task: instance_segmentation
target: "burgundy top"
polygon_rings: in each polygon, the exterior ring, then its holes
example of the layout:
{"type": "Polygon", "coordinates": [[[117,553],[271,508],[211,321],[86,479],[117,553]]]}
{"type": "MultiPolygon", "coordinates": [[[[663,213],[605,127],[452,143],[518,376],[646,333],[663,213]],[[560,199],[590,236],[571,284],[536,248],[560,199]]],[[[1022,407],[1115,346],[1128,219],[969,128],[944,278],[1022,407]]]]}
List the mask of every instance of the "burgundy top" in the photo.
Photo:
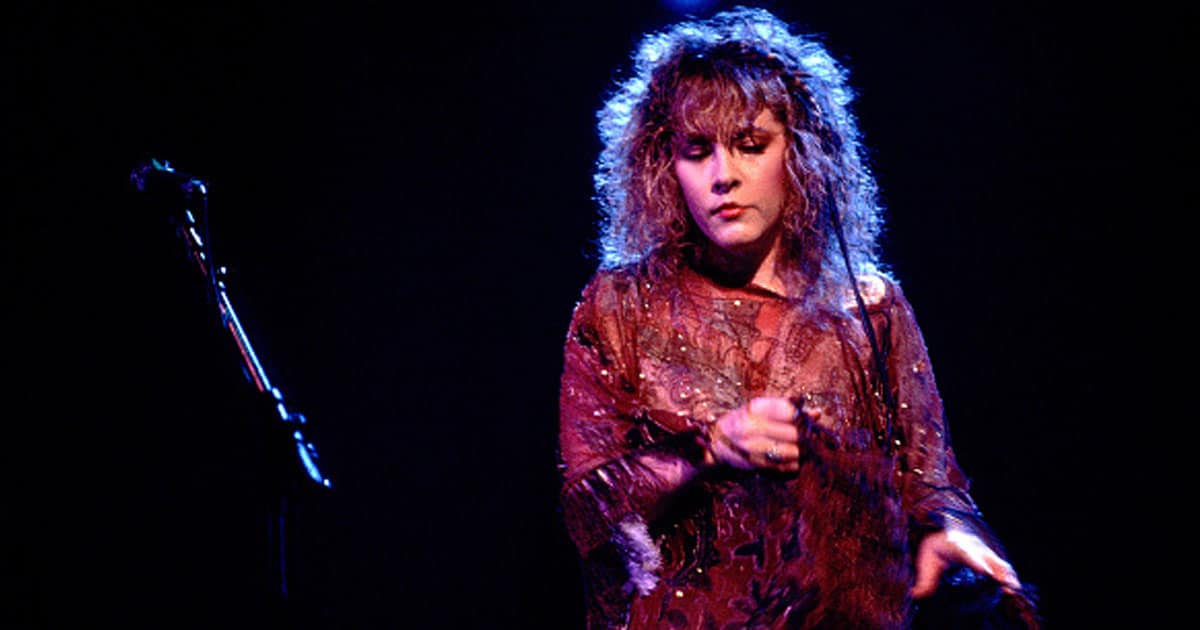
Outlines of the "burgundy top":
{"type": "Polygon", "coordinates": [[[885,359],[896,406],[892,450],[885,449],[884,405],[870,347],[850,294],[844,310],[807,308],[759,287],[727,288],[687,268],[676,277],[659,285],[635,270],[601,271],[590,281],[574,311],[565,345],[560,404],[560,444],[564,483],[561,497],[568,530],[584,559],[589,627],[903,627],[911,617],[912,550],[920,535],[952,517],[987,535],[946,438],[943,410],[925,346],[911,308],[897,286],[881,277],[860,284],[885,359]],[[824,409],[815,426],[803,427],[801,470],[793,475],[716,466],[701,471],[682,487],[672,487],[656,470],[700,468],[704,453],[698,442],[703,426],[758,396],[806,397],[824,409]]]}

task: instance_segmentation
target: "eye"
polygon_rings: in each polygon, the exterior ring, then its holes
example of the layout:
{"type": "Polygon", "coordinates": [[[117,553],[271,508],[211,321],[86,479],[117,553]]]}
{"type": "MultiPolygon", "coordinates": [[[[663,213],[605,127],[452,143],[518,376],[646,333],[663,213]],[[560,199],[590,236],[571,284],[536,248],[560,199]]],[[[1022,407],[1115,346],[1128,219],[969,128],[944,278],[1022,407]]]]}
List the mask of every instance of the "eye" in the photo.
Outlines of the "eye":
{"type": "Polygon", "coordinates": [[[764,153],[768,143],[756,142],[743,142],[738,145],[738,150],[743,153],[750,154],[755,154],[755,155],[764,153]]]}
{"type": "Polygon", "coordinates": [[[756,155],[764,153],[770,142],[770,138],[751,134],[747,134],[737,139],[736,144],[738,151],[742,153],[756,155]]]}
{"type": "Polygon", "coordinates": [[[712,148],[711,143],[701,140],[690,140],[682,145],[679,151],[679,155],[682,159],[690,161],[699,161],[709,156],[712,152],[712,148]]]}

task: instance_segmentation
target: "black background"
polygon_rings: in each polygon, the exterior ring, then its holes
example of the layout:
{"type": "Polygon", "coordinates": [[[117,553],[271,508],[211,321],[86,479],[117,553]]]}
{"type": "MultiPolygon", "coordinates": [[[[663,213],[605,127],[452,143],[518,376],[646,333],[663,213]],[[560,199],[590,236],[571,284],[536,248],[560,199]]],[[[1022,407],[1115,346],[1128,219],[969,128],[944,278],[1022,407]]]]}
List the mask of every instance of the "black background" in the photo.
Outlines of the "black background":
{"type": "MultiPolygon", "coordinates": [[[[571,308],[594,266],[590,167],[597,154],[593,115],[639,34],[680,16],[665,2],[434,4],[416,6],[356,1],[310,5],[258,0],[191,4],[18,2],[3,9],[6,56],[5,306],[9,344],[6,538],[4,627],[265,627],[278,617],[270,587],[263,488],[279,467],[264,455],[273,443],[204,290],[162,208],[130,190],[129,172],[153,156],[210,182],[211,246],[229,270],[230,296],[271,377],[294,409],[303,412],[333,489],[303,493],[293,508],[287,626],[319,628],[476,627],[577,627],[582,617],[578,564],[557,513],[556,410],[561,344],[571,308]]],[[[1186,276],[1165,291],[1147,288],[1179,273],[1150,260],[1186,202],[1157,194],[1188,186],[1174,169],[1194,129],[1167,119],[1182,99],[1171,71],[1195,12],[1167,15],[1142,2],[1111,6],[986,2],[763,3],[822,39],[851,72],[860,122],[890,215],[884,250],[925,331],[959,455],[978,500],[1025,581],[1037,586],[1051,627],[1113,627],[1165,618],[1169,597],[1150,561],[1172,555],[1159,525],[1174,520],[1166,444],[1184,439],[1179,418],[1159,411],[1152,388],[1172,346],[1149,341],[1188,292],[1186,276]]]]}

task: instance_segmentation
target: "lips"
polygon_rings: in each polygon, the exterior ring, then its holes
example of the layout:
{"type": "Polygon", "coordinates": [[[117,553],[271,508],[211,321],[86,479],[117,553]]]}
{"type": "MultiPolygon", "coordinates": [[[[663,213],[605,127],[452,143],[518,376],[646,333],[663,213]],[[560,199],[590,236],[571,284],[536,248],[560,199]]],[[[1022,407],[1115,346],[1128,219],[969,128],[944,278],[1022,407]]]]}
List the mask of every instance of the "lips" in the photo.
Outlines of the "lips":
{"type": "Polygon", "coordinates": [[[741,215],[746,209],[745,207],[734,203],[725,203],[715,208],[712,212],[713,215],[726,220],[734,219],[741,215]]]}

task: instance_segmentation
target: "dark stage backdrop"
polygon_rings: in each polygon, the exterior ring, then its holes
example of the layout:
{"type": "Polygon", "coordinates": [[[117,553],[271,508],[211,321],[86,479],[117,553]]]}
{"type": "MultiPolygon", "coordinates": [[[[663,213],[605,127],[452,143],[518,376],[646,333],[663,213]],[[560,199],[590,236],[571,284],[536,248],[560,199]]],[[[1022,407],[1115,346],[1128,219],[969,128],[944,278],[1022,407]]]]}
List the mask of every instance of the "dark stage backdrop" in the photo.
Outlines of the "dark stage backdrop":
{"type": "MultiPolygon", "coordinates": [[[[141,160],[157,156],[210,182],[211,243],[229,273],[230,294],[268,370],[294,409],[303,412],[333,489],[303,494],[294,506],[287,625],[298,628],[579,627],[583,586],[557,510],[556,413],[561,344],[571,309],[592,270],[594,113],[638,33],[679,16],[663,3],[296,3],[240,0],[236,2],[6,3],[4,10],[6,145],[12,157],[3,194],[9,375],[4,411],[7,501],[2,627],[267,628],[279,616],[272,595],[264,488],[278,467],[266,455],[272,443],[202,283],[161,209],[130,191],[128,174],[141,160]]],[[[1170,86],[1147,82],[1144,72],[1170,58],[1144,48],[1153,42],[1178,55],[1184,20],[1130,3],[1103,9],[1050,2],[765,3],[817,34],[848,67],[860,95],[857,111],[890,214],[885,253],[918,312],[946,403],[956,449],[980,503],[1025,580],[1039,587],[1051,627],[1085,629],[1165,614],[1142,536],[1164,513],[1163,418],[1151,409],[1155,364],[1140,354],[1159,295],[1146,291],[1149,215],[1162,205],[1145,193],[1162,185],[1145,162],[1168,158],[1150,146],[1170,86]]]]}

